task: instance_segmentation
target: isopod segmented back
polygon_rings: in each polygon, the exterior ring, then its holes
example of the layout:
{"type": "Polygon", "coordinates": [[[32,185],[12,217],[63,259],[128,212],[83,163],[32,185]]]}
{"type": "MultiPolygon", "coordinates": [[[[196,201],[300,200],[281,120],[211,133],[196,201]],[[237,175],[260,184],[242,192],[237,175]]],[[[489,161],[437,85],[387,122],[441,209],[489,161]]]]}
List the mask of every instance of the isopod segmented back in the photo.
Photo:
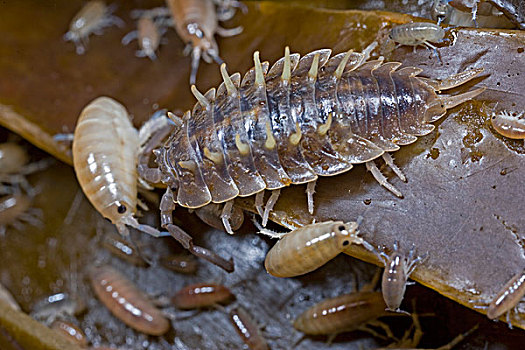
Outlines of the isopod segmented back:
{"type": "Polygon", "coordinates": [[[198,208],[211,202],[222,203],[239,196],[248,196],[269,189],[278,189],[292,184],[313,183],[320,176],[331,176],[350,170],[354,164],[367,163],[367,167],[381,184],[399,196],[400,192],[389,184],[372,161],[382,155],[390,166],[395,167],[387,154],[416,141],[418,136],[426,135],[435,128],[430,124],[442,117],[448,109],[475,97],[485,89],[481,88],[458,95],[440,95],[436,93],[462,84],[478,75],[484,69],[475,69],[457,74],[442,81],[417,77],[422,70],[414,67],[399,68],[401,63],[378,60],[365,62],[375,45],[371,45],[362,53],[350,51],[330,57],[331,50],[325,49],[314,51],[300,58],[299,54],[290,54],[287,47],[285,55],[268,70],[268,63],[260,63],[258,51],[254,55],[255,67],[248,71],[242,79],[238,72],[230,76],[222,64],[221,71],[224,81],[215,91],[214,87],[203,95],[191,87],[198,101],[191,112],[186,113],[180,125],[156,154],[163,181],[177,189],[173,199],[183,207],[198,208]]]}

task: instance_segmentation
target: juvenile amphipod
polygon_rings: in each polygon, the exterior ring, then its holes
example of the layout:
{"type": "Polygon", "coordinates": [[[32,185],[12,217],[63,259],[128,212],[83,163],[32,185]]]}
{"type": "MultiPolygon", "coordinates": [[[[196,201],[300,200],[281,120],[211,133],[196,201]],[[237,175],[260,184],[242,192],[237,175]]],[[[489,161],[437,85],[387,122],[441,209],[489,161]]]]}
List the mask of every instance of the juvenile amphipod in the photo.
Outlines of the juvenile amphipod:
{"type": "Polygon", "coordinates": [[[114,10],[113,6],[108,6],[102,1],[95,0],[87,2],[82,9],[75,15],[70,24],[69,30],[63,37],[65,41],[73,41],[76,47],[76,53],[79,55],[85,53],[85,49],[89,36],[93,33],[98,34],[102,28],[114,25],[121,27],[125,24],[121,19],[111,14],[114,10]]]}
{"type": "Polygon", "coordinates": [[[407,23],[393,27],[388,37],[393,41],[402,45],[414,46],[414,51],[418,45],[423,45],[436,50],[435,46],[430,43],[438,43],[445,37],[445,32],[442,27],[433,23],[425,22],[417,22],[413,23],[407,23]]]}
{"type": "Polygon", "coordinates": [[[514,139],[525,139],[525,111],[518,114],[503,110],[497,114],[493,113],[491,120],[492,125],[497,132],[503,136],[514,139]]]}
{"type": "MultiPolygon", "coordinates": [[[[318,268],[334,258],[352,244],[362,244],[366,247],[368,243],[358,236],[358,224],[354,222],[345,223],[341,221],[327,221],[324,222],[307,225],[287,233],[283,234],[281,239],[274,245],[266,255],[265,264],[267,272],[276,277],[291,277],[305,274],[318,268]]],[[[261,228],[261,233],[272,235],[269,231],[261,228]]]]}
{"type": "Polygon", "coordinates": [[[414,257],[415,249],[413,245],[407,256],[399,252],[398,242],[396,241],[393,247],[393,251],[389,256],[382,251],[378,255],[385,262],[385,267],[382,279],[382,292],[388,311],[402,312],[399,308],[403,299],[405,292],[408,278],[415,268],[417,263],[426,258],[420,256],[414,257]]]}
{"type": "Polygon", "coordinates": [[[366,330],[366,324],[385,314],[385,304],[380,292],[375,292],[367,291],[343,295],[333,298],[326,299],[311,307],[296,318],[293,324],[294,328],[306,334],[313,335],[332,335],[343,332],[351,331],[359,329],[366,330]]]}
{"type": "Polygon", "coordinates": [[[200,283],[187,286],[178,291],[172,298],[173,305],[180,309],[190,309],[208,307],[219,304],[226,303],[234,298],[234,296],[228,288],[222,285],[207,283],[200,283]]]}
{"type": "Polygon", "coordinates": [[[0,182],[6,184],[0,184],[0,194],[11,194],[20,192],[20,189],[24,190],[27,194],[32,195],[35,193],[25,176],[47,168],[52,160],[46,159],[30,163],[30,158],[26,149],[22,146],[13,142],[6,142],[4,143],[0,143],[0,182]]]}
{"type": "Polygon", "coordinates": [[[382,173],[374,161],[381,157],[402,181],[407,181],[401,169],[395,165],[391,153],[429,133],[435,128],[432,124],[444,116],[447,110],[479,95],[485,88],[480,88],[457,95],[437,93],[463,84],[479,75],[484,70],[480,68],[465,71],[441,80],[418,77],[422,69],[414,67],[400,68],[400,62],[366,61],[378,43],[372,43],[361,53],[352,50],[331,56],[331,49],[322,49],[311,52],[302,57],[286,48],[284,56],[271,67],[265,62],[261,62],[258,51],[254,53],[254,67],[242,77],[240,73],[229,74],[224,63],[220,69],[223,81],[217,89],[213,88],[202,94],[194,85],[192,91],[198,102],[182,118],[171,115],[175,125],[165,141],[146,148],[154,150],[142,156],[139,171],[142,178],[151,183],[164,183],[167,188],[161,202],[162,226],[175,236],[179,235],[171,222],[171,213],[177,205],[192,209],[200,208],[210,203],[225,203],[221,218],[226,231],[233,233],[228,224],[232,199],[255,195],[255,205],[264,225],[283,187],[294,185],[306,185],[308,209],[311,214],[314,210],[313,196],[318,176],[334,176],[350,170],[357,164],[364,164],[378,183],[402,199],[403,195],[382,173]],[[148,166],[151,153],[155,155],[158,167],[148,166]],[[270,190],[271,194],[263,209],[264,190],[270,190]]]}
{"type": "Polygon", "coordinates": [[[250,350],[265,350],[270,349],[266,341],[260,332],[258,326],[246,311],[241,307],[234,307],[229,313],[229,317],[231,321],[234,326],[236,331],[241,338],[250,350]]]}
{"type": "Polygon", "coordinates": [[[24,222],[37,227],[42,226],[42,211],[37,208],[31,208],[33,198],[27,195],[18,194],[16,195],[9,195],[0,198],[0,237],[5,235],[7,227],[11,226],[21,232],[24,228],[24,222]]]}
{"type": "Polygon", "coordinates": [[[242,27],[227,29],[220,27],[218,23],[219,20],[225,20],[225,18],[218,18],[213,0],[166,0],[178,35],[187,45],[188,50],[191,50],[191,65],[190,84],[195,84],[199,62],[201,57],[208,63],[213,60],[220,64],[223,62],[219,55],[219,51],[217,43],[214,37],[216,33],[223,37],[227,37],[236,35],[242,32],[242,27]]]}
{"type": "Polygon", "coordinates": [[[36,303],[32,308],[31,316],[37,320],[41,321],[49,325],[56,319],[63,318],[69,318],[73,316],[78,315],[85,311],[86,307],[85,303],[80,298],[74,297],[66,293],[56,293],[45,298],[36,303]]]}
{"type": "Polygon", "coordinates": [[[164,267],[170,270],[181,273],[188,274],[192,274],[196,272],[198,268],[198,262],[190,255],[176,254],[178,255],[172,255],[162,256],[159,260],[160,264],[164,267]]]}
{"type": "MultiPolygon", "coordinates": [[[[511,278],[497,294],[492,300],[481,300],[482,303],[488,304],[488,306],[477,305],[473,306],[476,308],[487,309],[487,317],[492,320],[495,320],[506,314],[506,319],[510,329],[512,327],[510,317],[510,315],[513,309],[518,314],[517,306],[525,295],[525,269],[511,278]]],[[[476,300],[471,300],[470,303],[476,303],[481,302],[476,300]]]]}
{"type": "Polygon", "coordinates": [[[50,328],[54,330],[70,341],[82,347],[87,347],[88,343],[86,336],[82,330],[77,326],[72,323],[60,320],[56,320],[51,324],[50,328]]]}
{"type": "Polygon", "coordinates": [[[147,12],[137,20],[137,30],[131,32],[122,38],[122,44],[126,45],[136,38],[140,49],[134,54],[138,57],[147,57],[154,61],[157,58],[155,53],[161,42],[161,38],[166,29],[160,26],[160,22],[155,20],[152,16],[147,15],[147,12]]]}
{"type": "Polygon", "coordinates": [[[123,239],[118,238],[109,236],[103,238],[102,246],[114,255],[125,261],[126,261],[136,266],[145,267],[149,264],[144,260],[135,247],[134,247],[128,242],[123,239]]]}
{"type": "Polygon", "coordinates": [[[151,335],[161,335],[167,332],[170,327],[170,323],[160,310],[129,280],[117,271],[108,266],[90,268],[89,277],[94,291],[99,300],[120,320],[130,327],[140,332],[151,335]]]}

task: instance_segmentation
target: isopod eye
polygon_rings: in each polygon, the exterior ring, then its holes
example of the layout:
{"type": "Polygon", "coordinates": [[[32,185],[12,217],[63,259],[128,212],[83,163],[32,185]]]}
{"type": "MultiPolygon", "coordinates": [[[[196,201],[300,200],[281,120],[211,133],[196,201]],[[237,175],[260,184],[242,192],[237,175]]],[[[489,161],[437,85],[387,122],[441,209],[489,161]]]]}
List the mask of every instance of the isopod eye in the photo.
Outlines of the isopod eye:
{"type": "Polygon", "coordinates": [[[347,230],[345,229],[347,228],[343,225],[339,225],[341,226],[338,226],[338,230],[341,231],[347,230]]]}
{"type": "Polygon", "coordinates": [[[351,243],[347,240],[344,240],[342,243],[342,246],[347,246],[351,243]]]}
{"type": "Polygon", "coordinates": [[[123,214],[125,213],[127,209],[125,205],[121,204],[122,205],[119,205],[117,209],[118,213],[123,214]]]}

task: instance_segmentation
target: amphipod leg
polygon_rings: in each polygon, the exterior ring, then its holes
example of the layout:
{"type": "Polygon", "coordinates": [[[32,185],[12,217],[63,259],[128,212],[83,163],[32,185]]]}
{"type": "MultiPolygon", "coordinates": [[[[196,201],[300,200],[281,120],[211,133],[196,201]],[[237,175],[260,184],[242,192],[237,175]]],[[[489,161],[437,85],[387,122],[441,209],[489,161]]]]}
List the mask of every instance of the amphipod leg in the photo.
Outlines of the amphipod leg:
{"type": "Polygon", "coordinates": [[[381,185],[390,191],[398,197],[403,198],[402,194],[398,189],[388,182],[386,178],[377,167],[373,160],[365,163],[367,170],[371,172],[373,176],[379,183],[381,185]]]}
{"type": "Polygon", "coordinates": [[[316,180],[309,182],[307,184],[306,194],[307,192],[307,198],[308,210],[311,215],[313,215],[314,209],[314,201],[313,196],[315,192],[316,180]]]}
{"type": "Polygon", "coordinates": [[[273,190],[270,197],[267,202],[265,207],[262,219],[262,226],[265,227],[268,221],[269,215],[277,201],[279,197],[280,193],[280,189],[276,189],[278,190],[273,190]]]}
{"type": "Polygon", "coordinates": [[[220,216],[221,219],[224,227],[227,233],[232,234],[234,234],[230,224],[230,219],[232,215],[233,211],[233,204],[234,204],[233,200],[231,200],[225,203],[220,216]]]}
{"type": "Polygon", "coordinates": [[[167,229],[171,235],[186,249],[191,253],[216,265],[228,272],[233,272],[234,268],[233,259],[227,260],[219,256],[215,253],[205,248],[193,244],[193,240],[191,236],[180,228],[174,225],[172,221],[172,212],[175,208],[175,203],[171,189],[168,187],[162,198],[160,206],[161,214],[161,226],[167,229]]]}
{"type": "Polygon", "coordinates": [[[407,182],[406,176],[405,176],[401,170],[395,163],[393,158],[390,154],[390,153],[385,152],[382,156],[382,157],[385,162],[393,171],[402,181],[407,182]]]}

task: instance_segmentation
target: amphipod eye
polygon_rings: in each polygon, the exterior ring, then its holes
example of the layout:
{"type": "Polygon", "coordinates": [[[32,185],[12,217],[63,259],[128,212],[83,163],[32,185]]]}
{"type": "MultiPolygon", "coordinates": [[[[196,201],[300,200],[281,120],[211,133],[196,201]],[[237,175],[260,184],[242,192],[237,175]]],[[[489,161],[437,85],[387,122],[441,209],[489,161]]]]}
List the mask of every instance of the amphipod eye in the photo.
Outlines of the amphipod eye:
{"type": "Polygon", "coordinates": [[[347,240],[344,240],[342,243],[342,246],[347,246],[351,243],[347,240]]]}
{"type": "Polygon", "coordinates": [[[118,206],[117,210],[119,214],[123,214],[125,213],[127,209],[125,205],[122,204],[118,206]]]}
{"type": "Polygon", "coordinates": [[[337,228],[338,231],[347,231],[347,228],[343,225],[339,225],[337,228]]]}

